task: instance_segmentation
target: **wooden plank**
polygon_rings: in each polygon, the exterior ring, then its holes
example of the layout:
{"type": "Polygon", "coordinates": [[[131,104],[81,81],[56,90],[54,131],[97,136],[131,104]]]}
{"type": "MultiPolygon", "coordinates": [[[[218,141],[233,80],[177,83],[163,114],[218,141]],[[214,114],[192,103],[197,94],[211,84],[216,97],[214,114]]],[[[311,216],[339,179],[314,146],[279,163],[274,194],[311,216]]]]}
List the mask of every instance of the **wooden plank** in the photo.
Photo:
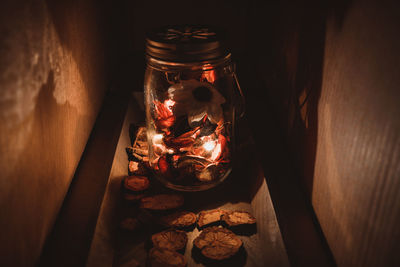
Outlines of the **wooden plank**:
{"type": "Polygon", "coordinates": [[[255,138],[259,143],[255,155],[260,159],[262,168],[265,173],[266,181],[270,192],[273,205],[278,221],[286,249],[291,265],[296,266],[334,266],[335,264],[328,248],[324,242],[323,237],[318,228],[318,223],[315,219],[312,208],[305,195],[301,190],[300,184],[294,171],[289,157],[283,145],[282,138],[274,128],[274,121],[270,113],[265,113],[263,119],[269,122],[270,130],[261,132],[255,132],[255,138]]]}
{"type": "Polygon", "coordinates": [[[1,34],[0,49],[0,224],[2,231],[0,235],[0,266],[32,266],[38,261],[47,237],[51,231],[71,182],[101,107],[110,76],[105,72],[108,67],[108,53],[104,51],[104,40],[107,33],[98,26],[106,22],[106,16],[100,16],[104,12],[93,2],[81,1],[71,5],[71,1],[0,1],[0,30],[1,34]],[[56,6],[63,12],[55,13],[52,6],[56,6]]]}
{"type": "Polygon", "coordinates": [[[327,239],[339,266],[400,266],[399,242],[400,238],[400,119],[400,75],[400,55],[398,51],[400,40],[398,32],[400,25],[398,17],[399,3],[395,1],[389,1],[384,5],[371,1],[354,1],[342,24],[342,28],[338,32],[334,19],[329,21],[326,40],[323,82],[318,111],[318,141],[315,164],[313,192],[313,205],[327,239]]]}
{"type": "Polygon", "coordinates": [[[139,123],[144,119],[140,116],[141,112],[137,101],[130,97],[130,101],[128,107],[120,134],[113,161],[106,190],[102,201],[101,208],[97,222],[93,239],[91,245],[87,263],[86,266],[89,267],[112,266],[114,258],[114,246],[116,242],[116,234],[115,236],[120,219],[118,215],[122,206],[121,199],[120,189],[122,178],[126,176],[128,168],[127,154],[125,148],[132,145],[131,141],[131,130],[132,123],[139,123]]]}
{"type": "Polygon", "coordinates": [[[109,93],[94,127],[63,205],[52,232],[45,245],[39,264],[39,266],[84,266],[86,262],[90,246],[110,172],[115,150],[117,144],[128,102],[127,93],[124,89],[120,91],[116,90],[109,93]]]}
{"type": "Polygon", "coordinates": [[[255,184],[254,188],[258,188],[256,193],[252,199],[251,204],[254,216],[259,219],[258,230],[258,238],[260,239],[258,242],[259,249],[254,252],[261,254],[262,262],[270,266],[289,266],[289,260],[286,249],[283,242],[280,229],[278,223],[267,184],[264,177],[264,173],[260,166],[258,170],[260,177],[264,178],[260,181],[261,186],[255,184]]]}

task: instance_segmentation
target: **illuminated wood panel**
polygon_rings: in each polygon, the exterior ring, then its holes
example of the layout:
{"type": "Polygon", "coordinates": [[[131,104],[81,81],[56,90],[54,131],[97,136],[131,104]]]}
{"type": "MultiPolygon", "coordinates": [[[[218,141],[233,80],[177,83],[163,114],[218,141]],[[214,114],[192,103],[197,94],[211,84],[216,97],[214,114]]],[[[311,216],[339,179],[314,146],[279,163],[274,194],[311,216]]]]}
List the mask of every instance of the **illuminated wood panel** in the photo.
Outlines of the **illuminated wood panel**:
{"type": "Polygon", "coordinates": [[[400,25],[398,18],[398,4],[382,5],[375,3],[357,2],[349,9],[341,27],[334,20],[330,20],[327,29],[321,96],[318,109],[318,134],[312,198],[312,202],[324,233],[339,266],[400,266],[400,255],[394,251],[398,249],[400,214],[400,92],[399,88],[400,80],[400,54],[398,50],[400,43],[398,32],[400,25]]]}
{"type": "Polygon", "coordinates": [[[60,2],[55,6],[49,6],[43,1],[6,1],[0,9],[0,130],[0,223],[2,231],[0,237],[1,249],[0,266],[33,266],[37,261],[46,238],[52,227],[74,174],[101,106],[107,83],[105,72],[105,64],[104,49],[96,11],[85,3],[73,4],[60,2]]]}

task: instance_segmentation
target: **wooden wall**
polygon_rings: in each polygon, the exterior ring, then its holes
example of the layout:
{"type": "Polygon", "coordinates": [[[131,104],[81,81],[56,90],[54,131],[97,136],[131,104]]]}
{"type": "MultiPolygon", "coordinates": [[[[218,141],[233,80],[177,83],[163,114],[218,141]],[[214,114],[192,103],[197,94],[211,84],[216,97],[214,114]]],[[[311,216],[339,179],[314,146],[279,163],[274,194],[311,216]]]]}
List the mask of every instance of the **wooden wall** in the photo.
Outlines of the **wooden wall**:
{"type": "Polygon", "coordinates": [[[100,108],[107,85],[103,26],[104,22],[100,8],[90,1],[48,1],[32,0],[34,1],[3,1],[0,10],[0,183],[0,266],[33,266],[37,261],[47,236],[52,227],[77,166],[100,108]]]}
{"type": "MultiPolygon", "coordinates": [[[[246,92],[252,105],[248,107],[248,115],[257,119],[264,112],[271,112],[275,117],[293,164],[298,172],[294,180],[300,181],[305,194],[313,207],[322,232],[338,266],[399,266],[400,213],[400,65],[399,4],[394,1],[333,1],[322,4],[316,1],[307,1],[300,3],[281,1],[274,4],[257,2],[250,22],[256,52],[265,47],[264,53],[250,55],[255,61],[258,90],[246,92]],[[261,30],[269,34],[270,41],[257,45],[257,35],[261,30]]],[[[254,118],[253,125],[259,144],[263,143],[262,122],[254,118]]],[[[243,70],[248,77],[254,74],[254,70],[243,70]]],[[[259,145],[261,150],[268,151],[268,146],[259,145]]],[[[246,79],[248,85],[252,84],[252,80],[246,79]]]]}
{"type": "Polygon", "coordinates": [[[318,107],[318,127],[315,165],[313,183],[312,202],[324,233],[339,266],[400,266],[399,244],[400,236],[400,114],[400,38],[399,34],[400,24],[400,8],[398,4],[384,2],[380,3],[356,1],[349,8],[341,26],[333,17],[328,20],[326,36],[323,70],[322,89],[318,107]]]}

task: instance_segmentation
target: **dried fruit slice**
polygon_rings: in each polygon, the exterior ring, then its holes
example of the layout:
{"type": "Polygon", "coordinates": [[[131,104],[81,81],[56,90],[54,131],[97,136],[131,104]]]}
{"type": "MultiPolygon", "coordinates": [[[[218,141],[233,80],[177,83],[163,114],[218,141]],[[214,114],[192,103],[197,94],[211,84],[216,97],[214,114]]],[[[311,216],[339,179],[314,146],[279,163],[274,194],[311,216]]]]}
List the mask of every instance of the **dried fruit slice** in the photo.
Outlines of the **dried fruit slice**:
{"type": "Polygon", "coordinates": [[[136,138],[133,145],[134,147],[137,146],[138,141],[139,142],[147,142],[147,128],[143,126],[141,128],[140,126],[137,132],[136,137],[136,138]]]}
{"type": "MultiPolygon", "coordinates": [[[[146,139],[146,141],[138,140],[137,139],[134,145],[134,147],[138,148],[147,149],[148,151],[148,143],[146,139]]],[[[147,139],[147,137],[145,138],[147,139]]]]}
{"type": "Polygon", "coordinates": [[[143,163],[134,161],[129,161],[128,168],[129,174],[132,175],[136,175],[143,176],[147,174],[148,172],[146,168],[143,163]]]}
{"type": "Polygon", "coordinates": [[[204,182],[209,182],[216,179],[217,176],[218,178],[219,173],[219,169],[216,164],[212,164],[208,166],[205,168],[197,172],[196,171],[196,176],[199,181],[204,182]]]}
{"type": "Polygon", "coordinates": [[[214,226],[204,229],[200,234],[194,241],[193,243],[196,248],[200,250],[202,255],[210,259],[215,260],[222,260],[227,259],[235,255],[239,250],[243,243],[233,232],[227,229],[219,227],[214,226]]]}
{"type": "Polygon", "coordinates": [[[184,199],[182,195],[170,194],[158,194],[160,195],[155,195],[147,197],[142,198],[141,200],[140,207],[145,209],[157,211],[162,211],[179,208],[183,205],[184,201],[184,199]]]}
{"type": "Polygon", "coordinates": [[[199,229],[204,229],[202,228],[210,226],[214,225],[217,225],[221,223],[221,216],[225,214],[227,212],[226,211],[219,209],[214,209],[216,210],[202,211],[200,212],[197,224],[199,229]]]}
{"type": "Polygon", "coordinates": [[[136,154],[142,156],[148,156],[148,148],[134,147],[127,147],[126,149],[129,153],[134,154],[136,154]]]}
{"type": "Polygon", "coordinates": [[[127,157],[131,160],[135,159],[133,160],[139,161],[145,163],[145,164],[149,162],[149,158],[148,156],[144,156],[132,151],[131,150],[130,155],[128,151],[128,153],[129,157],[127,157]]]}
{"type": "Polygon", "coordinates": [[[139,193],[144,191],[149,188],[150,183],[147,177],[143,176],[133,175],[124,178],[124,182],[123,184],[125,189],[129,192],[135,193],[139,193]]]}
{"type": "Polygon", "coordinates": [[[226,225],[230,227],[242,225],[251,225],[256,223],[256,219],[249,213],[244,211],[228,211],[226,214],[222,215],[222,219],[226,224],[226,225]]]}
{"type": "Polygon", "coordinates": [[[148,265],[152,267],[185,267],[187,264],[187,262],[183,255],[180,254],[175,251],[168,250],[166,249],[156,248],[152,248],[149,253],[148,260],[148,265]]]}
{"type": "Polygon", "coordinates": [[[187,236],[186,232],[180,230],[170,229],[165,231],[154,234],[151,238],[154,247],[171,250],[178,251],[182,251],[185,247],[188,239],[187,236]]]}
{"type": "Polygon", "coordinates": [[[196,223],[197,217],[193,212],[183,211],[179,212],[178,212],[162,217],[161,219],[161,223],[168,227],[178,228],[183,229],[187,229],[191,227],[196,223]]]}

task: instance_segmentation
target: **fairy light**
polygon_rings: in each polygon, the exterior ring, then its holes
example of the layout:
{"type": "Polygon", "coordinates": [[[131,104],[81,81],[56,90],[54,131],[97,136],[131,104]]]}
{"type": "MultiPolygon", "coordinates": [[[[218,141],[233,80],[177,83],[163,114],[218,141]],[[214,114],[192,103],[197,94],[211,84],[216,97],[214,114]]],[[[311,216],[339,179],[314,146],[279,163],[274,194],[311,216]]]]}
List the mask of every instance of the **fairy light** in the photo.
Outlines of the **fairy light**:
{"type": "Polygon", "coordinates": [[[161,144],[162,143],[163,135],[164,134],[155,134],[153,137],[153,143],[157,144],[161,144]]]}
{"type": "Polygon", "coordinates": [[[167,148],[163,142],[164,135],[162,134],[154,134],[152,138],[153,142],[153,144],[154,148],[159,149],[160,152],[163,153],[167,152],[165,153],[173,154],[175,150],[167,148]]]}
{"type": "Polygon", "coordinates": [[[214,149],[210,158],[213,161],[217,160],[220,156],[222,151],[222,147],[220,143],[218,143],[215,147],[215,149],[214,149]]]}
{"type": "Polygon", "coordinates": [[[175,105],[175,101],[174,101],[170,99],[164,101],[164,105],[171,111],[172,111],[172,107],[175,105]]]}
{"type": "Polygon", "coordinates": [[[209,152],[213,150],[216,146],[216,145],[215,141],[208,141],[204,143],[203,146],[204,149],[209,152]]]}

